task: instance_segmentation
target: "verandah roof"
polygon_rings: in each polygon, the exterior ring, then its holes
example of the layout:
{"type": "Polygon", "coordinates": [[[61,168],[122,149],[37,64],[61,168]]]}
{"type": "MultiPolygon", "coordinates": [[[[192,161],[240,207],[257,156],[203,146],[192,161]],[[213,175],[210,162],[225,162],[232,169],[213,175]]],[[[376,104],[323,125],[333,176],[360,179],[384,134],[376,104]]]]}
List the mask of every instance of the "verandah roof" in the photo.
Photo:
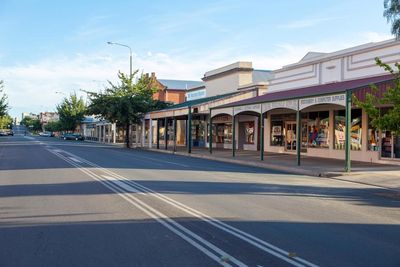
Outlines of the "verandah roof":
{"type": "Polygon", "coordinates": [[[391,73],[386,75],[378,76],[354,80],[348,81],[338,82],[313,86],[300,88],[296,89],[273,92],[269,93],[259,96],[231,103],[213,108],[216,109],[239,106],[249,105],[269,102],[285,100],[296,99],[321,95],[331,94],[343,92],[350,90],[362,89],[369,88],[371,84],[375,84],[389,81],[393,80],[393,76],[391,73]]]}

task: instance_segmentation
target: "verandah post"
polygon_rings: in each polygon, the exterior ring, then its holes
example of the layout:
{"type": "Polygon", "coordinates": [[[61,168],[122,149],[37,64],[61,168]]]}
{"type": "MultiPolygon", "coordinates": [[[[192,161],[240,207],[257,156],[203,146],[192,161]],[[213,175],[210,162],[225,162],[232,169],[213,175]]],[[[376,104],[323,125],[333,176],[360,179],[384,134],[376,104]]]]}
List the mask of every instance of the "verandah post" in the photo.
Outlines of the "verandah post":
{"type": "Polygon", "coordinates": [[[263,161],[264,159],[264,115],[261,107],[260,122],[260,127],[259,125],[260,131],[260,160],[263,161]]]}
{"type": "Polygon", "coordinates": [[[192,109],[189,105],[188,113],[188,117],[187,130],[187,139],[188,137],[187,144],[187,149],[188,153],[191,153],[192,147],[192,109]]]}
{"type": "Polygon", "coordinates": [[[297,165],[300,166],[301,162],[301,114],[298,106],[296,114],[296,157],[297,165]]]}
{"type": "Polygon", "coordinates": [[[165,150],[168,150],[168,118],[166,117],[164,121],[164,138],[165,146],[165,150]]]}
{"type": "Polygon", "coordinates": [[[209,151],[211,155],[212,152],[212,113],[210,108],[209,113],[209,141],[208,139],[209,143],[209,151]]]}
{"type": "Polygon", "coordinates": [[[236,135],[235,137],[236,133],[235,120],[235,116],[233,112],[232,115],[232,157],[235,157],[236,143],[235,144],[236,135]]]}
{"type": "Polygon", "coordinates": [[[176,127],[177,121],[175,116],[173,119],[173,151],[176,152],[176,135],[177,125],[176,127]]]}
{"type": "Polygon", "coordinates": [[[345,119],[346,121],[345,126],[345,171],[350,173],[351,169],[351,154],[350,156],[351,150],[351,113],[352,95],[352,91],[348,90],[346,92],[345,119]]]}

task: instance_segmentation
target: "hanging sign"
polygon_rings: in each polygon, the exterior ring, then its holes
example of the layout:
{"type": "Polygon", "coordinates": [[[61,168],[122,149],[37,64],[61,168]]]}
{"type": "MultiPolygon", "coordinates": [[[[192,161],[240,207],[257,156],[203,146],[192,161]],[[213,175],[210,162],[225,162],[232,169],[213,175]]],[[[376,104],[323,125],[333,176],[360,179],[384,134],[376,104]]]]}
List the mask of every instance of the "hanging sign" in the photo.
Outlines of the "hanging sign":
{"type": "Polygon", "coordinates": [[[322,96],[307,98],[300,99],[299,109],[301,110],[308,107],[315,105],[322,104],[334,104],[342,106],[345,106],[346,102],[346,95],[344,94],[339,94],[335,95],[332,95],[322,96]]]}

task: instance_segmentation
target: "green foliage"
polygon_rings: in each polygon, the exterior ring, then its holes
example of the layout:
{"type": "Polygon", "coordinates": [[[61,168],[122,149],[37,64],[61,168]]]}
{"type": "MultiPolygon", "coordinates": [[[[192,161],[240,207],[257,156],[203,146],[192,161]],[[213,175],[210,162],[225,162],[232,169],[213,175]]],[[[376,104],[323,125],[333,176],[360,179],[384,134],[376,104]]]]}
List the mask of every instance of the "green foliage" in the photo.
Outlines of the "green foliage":
{"type": "Polygon", "coordinates": [[[13,121],[12,117],[7,114],[8,115],[1,116],[0,119],[0,129],[5,129],[12,128],[12,125],[13,121]]]}
{"type": "Polygon", "coordinates": [[[388,88],[381,98],[378,97],[378,89],[376,85],[371,85],[372,93],[367,93],[365,97],[365,101],[361,101],[355,97],[353,99],[355,104],[359,107],[365,110],[368,115],[371,119],[372,126],[377,129],[390,131],[395,133],[399,135],[400,133],[400,64],[398,63],[395,64],[395,69],[388,65],[384,63],[378,58],[376,58],[376,63],[381,67],[392,74],[394,78],[393,85],[388,88]],[[388,112],[384,114],[380,114],[380,106],[389,105],[393,107],[388,112]]]}
{"type": "Polygon", "coordinates": [[[138,124],[146,113],[150,111],[167,107],[169,104],[164,102],[153,100],[152,96],[156,91],[156,89],[151,87],[152,82],[152,78],[142,74],[136,81],[135,77],[139,71],[135,71],[131,77],[122,73],[118,73],[119,83],[117,84],[109,83],[109,87],[100,93],[92,92],[87,92],[90,99],[90,104],[87,113],[89,115],[96,115],[120,126],[124,126],[126,130],[126,144],[129,148],[129,124],[138,124]]]}
{"type": "Polygon", "coordinates": [[[400,0],[384,0],[384,12],[383,14],[386,18],[389,23],[390,21],[392,25],[391,30],[392,34],[396,36],[397,40],[398,39],[400,38],[400,0]]]}
{"type": "Polygon", "coordinates": [[[3,92],[4,88],[4,84],[2,80],[0,80],[0,117],[2,117],[6,115],[7,114],[8,106],[8,99],[6,94],[4,93],[3,92]]]}
{"type": "Polygon", "coordinates": [[[26,118],[22,119],[20,123],[23,125],[24,125],[31,131],[40,131],[42,128],[41,124],[39,119],[34,119],[30,117],[24,117],[26,118]]]}
{"type": "Polygon", "coordinates": [[[62,126],[60,122],[61,121],[50,121],[52,122],[48,122],[44,127],[45,131],[55,132],[59,132],[62,131],[62,126]]]}
{"type": "Polygon", "coordinates": [[[69,98],[65,97],[61,103],[56,108],[59,115],[60,130],[70,131],[74,131],[78,125],[82,120],[86,111],[86,106],[82,97],[78,98],[75,92],[69,96],[69,98]]]}

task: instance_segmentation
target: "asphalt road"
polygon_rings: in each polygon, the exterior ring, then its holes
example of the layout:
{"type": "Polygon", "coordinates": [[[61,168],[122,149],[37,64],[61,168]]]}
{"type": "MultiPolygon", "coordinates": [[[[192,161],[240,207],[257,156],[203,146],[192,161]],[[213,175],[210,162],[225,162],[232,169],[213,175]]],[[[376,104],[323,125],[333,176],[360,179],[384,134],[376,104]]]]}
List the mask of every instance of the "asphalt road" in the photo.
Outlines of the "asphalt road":
{"type": "Polygon", "coordinates": [[[364,185],[321,178],[294,175],[218,162],[139,150],[132,150],[78,141],[64,141],[52,138],[17,135],[13,137],[0,137],[0,266],[254,266],[400,266],[400,198],[392,192],[364,185]]]}

